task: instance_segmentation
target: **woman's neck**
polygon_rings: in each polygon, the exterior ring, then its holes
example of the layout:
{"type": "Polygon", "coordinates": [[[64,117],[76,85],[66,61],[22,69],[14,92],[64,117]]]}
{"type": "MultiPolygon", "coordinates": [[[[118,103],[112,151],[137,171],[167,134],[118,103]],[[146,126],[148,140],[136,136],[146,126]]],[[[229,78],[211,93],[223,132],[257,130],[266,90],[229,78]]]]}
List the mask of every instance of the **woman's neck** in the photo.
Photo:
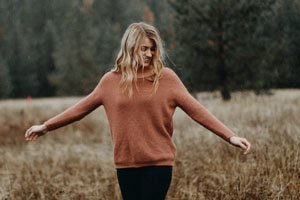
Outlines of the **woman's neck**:
{"type": "Polygon", "coordinates": [[[144,70],[141,66],[138,70],[137,73],[137,78],[141,78],[148,77],[154,74],[153,67],[151,66],[147,67],[144,68],[144,70]]]}

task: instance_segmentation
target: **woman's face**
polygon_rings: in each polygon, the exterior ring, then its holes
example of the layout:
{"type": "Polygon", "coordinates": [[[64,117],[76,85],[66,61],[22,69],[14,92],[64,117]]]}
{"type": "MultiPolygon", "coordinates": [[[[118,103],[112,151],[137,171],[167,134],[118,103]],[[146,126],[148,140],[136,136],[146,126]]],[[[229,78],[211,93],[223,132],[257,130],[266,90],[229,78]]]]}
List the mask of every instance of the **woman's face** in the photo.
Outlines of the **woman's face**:
{"type": "Polygon", "coordinates": [[[140,66],[148,67],[149,66],[152,64],[152,60],[155,54],[156,47],[154,42],[147,37],[144,37],[141,42],[140,51],[143,58],[143,59],[140,64],[140,66]]]}

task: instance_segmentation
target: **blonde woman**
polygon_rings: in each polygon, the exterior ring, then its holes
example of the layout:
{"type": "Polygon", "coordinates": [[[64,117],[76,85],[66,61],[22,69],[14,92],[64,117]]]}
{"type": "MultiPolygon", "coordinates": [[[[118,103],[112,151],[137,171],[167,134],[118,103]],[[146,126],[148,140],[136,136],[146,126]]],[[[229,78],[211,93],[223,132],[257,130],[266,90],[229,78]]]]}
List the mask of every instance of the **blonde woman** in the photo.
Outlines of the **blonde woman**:
{"type": "Polygon", "coordinates": [[[164,200],[172,178],[172,168],[174,164],[176,148],[172,140],[173,128],[173,115],[176,107],[180,107],[184,111],[194,120],[231,144],[243,149],[245,155],[250,151],[250,143],[245,139],[237,136],[214,116],[195,99],[191,96],[175,72],[165,66],[163,60],[164,51],[162,46],[162,42],[157,30],[152,26],[145,23],[133,23],[127,29],[123,36],[121,43],[121,48],[117,57],[114,68],[103,76],[95,89],[78,103],[40,125],[33,126],[26,131],[25,138],[30,141],[34,140],[50,131],[67,125],[81,119],[103,104],[109,122],[113,145],[115,166],[122,196],[126,200],[164,200]]]}

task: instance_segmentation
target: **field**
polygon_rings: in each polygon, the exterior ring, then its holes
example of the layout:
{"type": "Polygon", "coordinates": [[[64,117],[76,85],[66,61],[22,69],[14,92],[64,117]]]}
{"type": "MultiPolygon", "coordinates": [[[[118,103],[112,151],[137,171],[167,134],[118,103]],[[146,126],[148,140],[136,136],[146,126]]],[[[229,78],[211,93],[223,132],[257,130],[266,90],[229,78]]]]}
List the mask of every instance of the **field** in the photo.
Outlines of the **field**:
{"type": "MultiPolygon", "coordinates": [[[[174,121],[174,140],[177,146],[177,154],[172,183],[167,198],[168,200],[237,199],[300,199],[300,90],[275,90],[273,95],[265,96],[256,96],[252,93],[234,93],[231,102],[222,102],[218,93],[199,93],[198,100],[235,132],[239,135],[248,139],[252,144],[252,149],[250,155],[244,156],[240,150],[227,143],[192,120],[179,109],[175,112],[174,121]]],[[[8,199],[25,200],[34,199],[49,200],[86,199],[117,200],[121,198],[114,168],[112,147],[108,124],[102,106],[81,121],[49,133],[36,141],[28,142],[24,141],[24,133],[31,125],[40,123],[78,101],[81,98],[50,98],[33,100],[12,100],[0,101],[0,200],[8,199]]]]}

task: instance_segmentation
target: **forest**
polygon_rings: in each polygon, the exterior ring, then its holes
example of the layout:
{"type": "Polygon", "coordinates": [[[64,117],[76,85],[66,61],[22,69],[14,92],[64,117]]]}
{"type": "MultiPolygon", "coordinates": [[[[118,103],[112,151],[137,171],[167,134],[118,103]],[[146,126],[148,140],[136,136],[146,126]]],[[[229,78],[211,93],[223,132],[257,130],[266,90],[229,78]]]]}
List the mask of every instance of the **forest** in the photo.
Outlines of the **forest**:
{"type": "Polygon", "coordinates": [[[191,93],[203,91],[218,91],[224,100],[230,100],[232,91],[252,91],[256,94],[269,94],[270,89],[283,88],[300,88],[300,82],[300,16],[300,0],[237,0],[163,0],[159,1],[149,0],[74,0],[70,1],[50,0],[28,0],[24,1],[14,0],[0,1],[0,99],[13,98],[67,96],[75,96],[86,95],[94,88],[101,77],[114,66],[115,58],[120,46],[121,37],[128,25],[134,22],[144,21],[157,27],[163,39],[166,52],[165,59],[166,65],[176,71],[191,93]]]}

